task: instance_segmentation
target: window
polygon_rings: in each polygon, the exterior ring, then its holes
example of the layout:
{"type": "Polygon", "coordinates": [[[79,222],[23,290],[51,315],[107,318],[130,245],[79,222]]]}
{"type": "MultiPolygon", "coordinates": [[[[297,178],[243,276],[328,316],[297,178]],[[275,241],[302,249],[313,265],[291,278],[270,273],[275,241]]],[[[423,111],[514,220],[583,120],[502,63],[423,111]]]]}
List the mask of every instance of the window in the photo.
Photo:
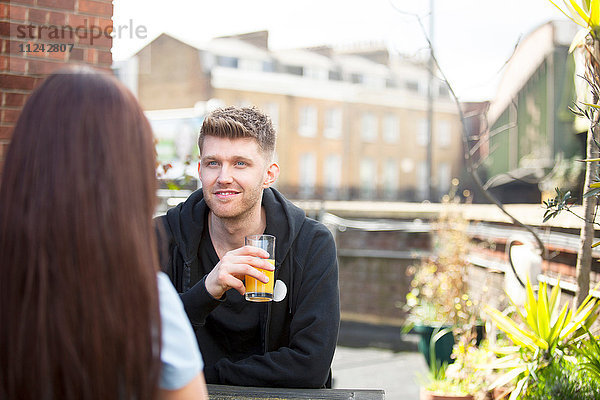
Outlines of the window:
{"type": "Polygon", "coordinates": [[[383,123],[383,138],[385,142],[390,143],[396,143],[399,138],[399,123],[398,119],[395,115],[389,114],[385,116],[383,123]]]}
{"type": "Polygon", "coordinates": [[[377,177],[376,164],[375,159],[368,157],[361,160],[360,167],[360,186],[361,197],[367,199],[371,199],[375,197],[377,184],[377,177]]]}
{"type": "Polygon", "coordinates": [[[270,61],[263,61],[262,64],[262,71],[265,72],[275,72],[275,64],[273,61],[269,60],[270,61]]]}
{"type": "Polygon", "coordinates": [[[440,97],[449,97],[450,93],[448,87],[444,84],[443,84],[438,87],[438,93],[440,97]]]}
{"type": "Polygon", "coordinates": [[[303,74],[303,70],[304,70],[302,66],[300,66],[286,65],[284,68],[285,72],[290,74],[302,76],[303,74]]]}
{"type": "Polygon", "coordinates": [[[352,75],[351,73],[350,79],[352,83],[358,84],[362,83],[364,79],[362,74],[354,73],[352,75]]]}
{"type": "Polygon", "coordinates": [[[420,91],[419,90],[419,83],[416,81],[407,81],[406,84],[406,88],[411,91],[416,92],[420,91]]]}
{"type": "Polygon", "coordinates": [[[238,68],[241,69],[251,71],[261,71],[263,67],[263,62],[258,60],[246,59],[240,59],[238,62],[238,68]]]}
{"type": "Polygon", "coordinates": [[[427,163],[425,161],[421,161],[418,165],[416,171],[416,193],[417,199],[422,200],[426,199],[428,194],[429,184],[429,179],[427,167],[427,163]]]}
{"type": "Polygon", "coordinates": [[[449,192],[451,181],[451,169],[449,163],[440,163],[438,166],[438,187],[440,191],[440,195],[446,194],[449,192]]]}
{"type": "Polygon", "coordinates": [[[324,173],[325,197],[329,199],[334,199],[338,196],[341,186],[342,164],[342,157],[338,154],[331,154],[326,157],[324,167],[324,173]]]}
{"type": "Polygon", "coordinates": [[[420,95],[426,96],[428,93],[428,83],[426,80],[422,79],[421,80],[413,79],[414,80],[410,80],[405,83],[406,87],[409,91],[417,93],[420,95]]]}
{"type": "Polygon", "coordinates": [[[317,133],[317,111],[316,107],[312,106],[305,106],[300,108],[299,113],[299,126],[298,131],[301,136],[310,137],[315,137],[317,133]]]}
{"type": "Polygon", "coordinates": [[[340,72],[335,70],[329,70],[328,72],[328,76],[329,80],[339,81],[342,80],[342,77],[340,72]]]}
{"type": "Polygon", "coordinates": [[[180,122],[176,128],[177,134],[174,139],[175,150],[178,160],[184,160],[193,154],[196,141],[196,136],[193,125],[189,123],[180,122]]]}
{"type": "Polygon", "coordinates": [[[304,153],[300,155],[299,169],[299,189],[301,197],[311,197],[314,193],[316,178],[316,161],[314,153],[304,153]]]}
{"type": "Polygon", "coordinates": [[[339,108],[328,108],[325,113],[325,118],[324,137],[332,139],[338,139],[341,137],[342,129],[342,110],[339,108]]]}
{"type": "Polygon", "coordinates": [[[306,67],[308,68],[304,68],[304,76],[308,77],[309,78],[321,80],[327,80],[328,78],[328,72],[326,69],[316,68],[312,67],[314,68],[306,67]]]}
{"type": "Polygon", "coordinates": [[[378,129],[376,116],[372,113],[365,113],[362,115],[361,128],[361,136],[364,142],[377,142],[377,131],[378,129]]]}
{"type": "Polygon", "coordinates": [[[271,119],[273,127],[276,131],[278,131],[279,125],[279,106],[277,103],[271,102],[265,104],[264,110],[266,113],[271,119]]]}
{"type": "Polygon", "coordinates": [[[234,57],[224,56],[217,56],[217,65],[223,67],[234,68],[238,68],[238,58],[234,57]]]}
{"type": "Polygon", "coordinates": [[[427,119],[419,119],[417,122],[417,144],[420,146],[427,146],[429,141],[429,139],[428,141],[429,135],[428,128],[429,128],[427,119]]]}
{"type": "Polygon", "coordinates": [[[443,148],[450,146],[451,142],[451,129],[449,121],[441,120],[443,121],[438,121],[437,126],[437,142],[438,146],[443,148]]]}
{"type": "Polygon", "coordinates": [[[398,166],[396,160],[391,158],[386,161],[384,166],[383,181],[383,185],[384,197],[387,199],[394,199],[397,197],[399,176],[398,171],[398,166]]]}

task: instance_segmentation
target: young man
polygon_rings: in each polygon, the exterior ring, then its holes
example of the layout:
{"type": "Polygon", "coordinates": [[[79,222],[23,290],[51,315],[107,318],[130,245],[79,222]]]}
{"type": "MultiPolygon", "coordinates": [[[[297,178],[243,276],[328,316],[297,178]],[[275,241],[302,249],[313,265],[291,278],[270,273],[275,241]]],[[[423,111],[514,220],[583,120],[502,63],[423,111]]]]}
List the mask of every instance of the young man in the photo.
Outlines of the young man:
{"type": "Polygon", "coordinates": [[[230,107],[214,111],[205,118],[198,141],[200,153],[199,174],[203,189],[195,192],[184,202],[159,218],[158,229],[162,230],[163,266],[181,295],[187,314],[194,327],[205,364],[204,374],[208,383],[250,386],[318,388],[331,386],[330,368],[337,339],[340,319],[338,277],[335,244],[331,234],[323,225],[306,217],[304,212],[271,187],[278,177],[280,167],[274,162],[275,134],[270,119],[255,108],[230,107]],[[268,253],[256,248],[244,246],[244,236],[263,233],[274,235],[276,239],[274,302],[254,303],[245,300],[244,275],[250,275],[264,282],[268,278],[255,268],[274,269],[265,259],[268,253]]]}

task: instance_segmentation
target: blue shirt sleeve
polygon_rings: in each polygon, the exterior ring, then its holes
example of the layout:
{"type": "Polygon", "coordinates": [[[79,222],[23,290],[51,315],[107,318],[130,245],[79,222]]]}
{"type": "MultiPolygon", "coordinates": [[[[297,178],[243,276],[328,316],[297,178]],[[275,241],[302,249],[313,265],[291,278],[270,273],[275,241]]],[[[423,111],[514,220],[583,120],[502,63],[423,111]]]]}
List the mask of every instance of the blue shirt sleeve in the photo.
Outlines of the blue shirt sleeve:
{"type": "Polygon", "coordinates": [[[161,321],[162,326],[161,373],[159,385],[161,389],[170,390],[180,389],[188,384],[203,368],[203,363],[193,330],[185,312],[180,298],[166,274],[160,271],[157,275],[161,321]]]}

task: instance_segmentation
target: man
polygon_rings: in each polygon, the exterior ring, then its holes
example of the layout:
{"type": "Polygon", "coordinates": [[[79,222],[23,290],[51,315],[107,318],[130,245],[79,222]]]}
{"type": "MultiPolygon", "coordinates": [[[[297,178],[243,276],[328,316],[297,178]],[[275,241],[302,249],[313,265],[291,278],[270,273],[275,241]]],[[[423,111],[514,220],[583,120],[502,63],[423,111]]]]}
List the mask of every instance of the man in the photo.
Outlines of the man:
{"type": "Polygon", "coordinates": [[[306,217],[304,212],[271,187],[278,177],[280,167],[274,162],[275,134],[270,119],[255,108],[228,107],[214,111],[205,118],[198,141],[200,154],[199,173],[203,188],[195,192],[185,201],[159,218],[158,228],[164,228],[162,243],[167,255],[163,254],[163,265],[179,292],[197,337],[205,363],[204,373],[208,383],[250,386],[319,388],[332,386],[330,368],[337,339],[340,319],[338,277],[335,244],[331,234],[323,225],[306,217]],[[276,239],[274,302],[254,303],[244,300],[244,275],[250,275],[266,283],[268,278],[255,268],[274,269],[265,259],[269,255],[262,250],[244,245],[244,236],[263,233],[274,235],[276,239]]]}

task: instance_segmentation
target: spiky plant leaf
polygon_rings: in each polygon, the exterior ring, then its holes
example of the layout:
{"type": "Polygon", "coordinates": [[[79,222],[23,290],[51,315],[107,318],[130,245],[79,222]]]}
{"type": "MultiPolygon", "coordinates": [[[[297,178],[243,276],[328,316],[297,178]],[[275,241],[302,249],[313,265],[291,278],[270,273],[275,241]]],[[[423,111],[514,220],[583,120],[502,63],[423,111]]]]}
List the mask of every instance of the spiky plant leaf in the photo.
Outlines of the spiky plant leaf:
{"type": "Polygon", "coordinates": [[[491,390],[497,387],[503,386],[515,380],[518,376],[527,371],[527,367],[524,365],[522,365],[517,368],[511,370],[506,373],[499,376],[495,381],[491,383],[488,389],[491,390]]]}

